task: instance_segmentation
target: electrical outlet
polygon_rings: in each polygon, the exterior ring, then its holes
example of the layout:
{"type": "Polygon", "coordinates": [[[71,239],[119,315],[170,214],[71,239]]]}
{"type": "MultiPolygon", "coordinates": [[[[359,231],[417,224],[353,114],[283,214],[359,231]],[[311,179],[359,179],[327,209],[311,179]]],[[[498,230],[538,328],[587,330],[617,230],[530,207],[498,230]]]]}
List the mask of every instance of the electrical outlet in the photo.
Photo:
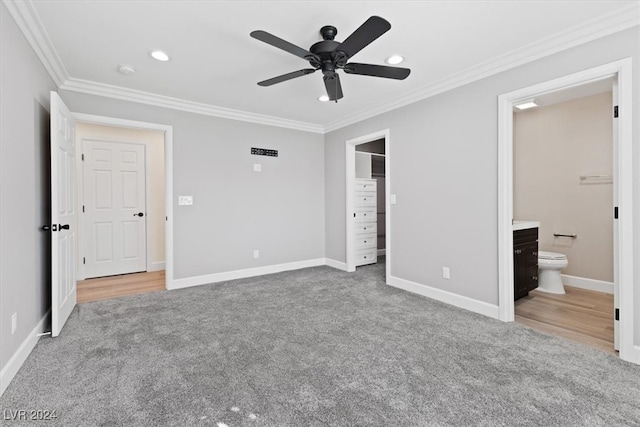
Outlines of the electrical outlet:
{"type": "Polygon", "coordinates": [[[448,267],[443,267],[442,270],[442,275],[444,279],[450,279],[450,268],[448,267]]]}
{"type": "Polygon", "coordinates": [[[15,333],[17,329],[17,312],[14,312],[11,318],[11,331],[12,335],[15,334],[15,333]]]}
{"type": "Polygon", "coordinates": [[[258,259],[260,255],[259,252],[259,250],[254,250],[253,253],[253,257],[254,259],[258,259]]]}
{"type": "Polygon", "coordinates": [[[261,164],[257,163],[254,163],[253,166],[253,171],[256,172],[260,172],[262,171],[262,167],[261,164]]]}

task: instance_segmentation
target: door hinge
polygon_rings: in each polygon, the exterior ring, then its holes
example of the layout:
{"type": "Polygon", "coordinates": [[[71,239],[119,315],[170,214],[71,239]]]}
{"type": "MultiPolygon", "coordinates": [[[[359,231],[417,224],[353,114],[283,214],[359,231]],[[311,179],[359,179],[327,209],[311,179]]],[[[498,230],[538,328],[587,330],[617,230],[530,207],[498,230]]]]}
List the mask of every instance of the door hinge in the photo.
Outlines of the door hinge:
{"type": "Polygon", "coordinates": [[[617,105],[615,106],[614,107],[614,118],[618,118],[619,114],[619,110],[617,105]]]}
{"type": "Polygon", "coordinates": [[[617,307],[615,310],[615,320],[618,321],[619,321],[619,310],[617,307]]]}
{"type": "Polygon", "coordinates": [[[616,207],[618,206],[614,207],[614,219],[618,219],[618,207],[616,207]]]}
{"type": "Polygon", "coordinates": [[[83,257],[83,264],[86,264],[86,259],[87,258],[83,257]]]}
{"type": "Polygon", "coordinates": [[[85,207],[83,204],[82,209],[83,214],[85,211],[85,207]]]}
{"type": "Polygon", "coordinates": [[[83,152],[81,155],[81,160],[84,161],[85,160],[85,156],[83,152]]]}

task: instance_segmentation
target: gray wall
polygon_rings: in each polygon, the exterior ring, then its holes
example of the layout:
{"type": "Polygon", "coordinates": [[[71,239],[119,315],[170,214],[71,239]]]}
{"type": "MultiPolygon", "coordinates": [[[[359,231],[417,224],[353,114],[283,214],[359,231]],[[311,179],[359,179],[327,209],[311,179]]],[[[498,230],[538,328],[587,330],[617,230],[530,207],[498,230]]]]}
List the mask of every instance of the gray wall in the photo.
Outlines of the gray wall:
{"type": "Polygon", "coordinates": [[[19,346],[42,318],[50,306],[49,273],[49,235],[38,230],[40,226],[49,222],[49,106],[49,92],[56,87],[2,3],[0,7],[0,93],[0,316],[0,367],[4,368],[19,346]],[[11,317],[14,312],[18,312],[18,327],[15,334],[11,335],[11,317]]]}
{"type": "Polygon", "coordinates": [[[173,126],[174,279],[183,278],[276,264],[320,258],[324,258],[324,156],[322,135],[183,112],[130,102],[65,91],[61,91],[61,96],[71,111],[168,125],[173,126]],[[272,148],[279,150],[278,158],[250,155],[250,147],[272,148]],[[194,206],[177,206],[178,195],[191,195],[194,199],[194,206]],[[262,173],[253,172],[253,162],[262,164],[262,173]],[[253,259],[253,249],[260,250],[260,259],[253,259]]]}
{"type": "Polygon", "coordinates": [[[320,258],[324,258],[324,182],[323,135],[206,116],[73,92],[61,91],[61,96],[71,111],[169,125],[173,126],[174,279],[184,278],[262,266],[320,258]],[[251,147],[271,148],[279,150],[278,157],[254,156],[250,154],[251,147]],[[193,206],[177,206],[178,195],[193,195],[193,206]],[[262,164],[262,172],[253,172],[253,162],[262,164]],[[260,250],[260,259],[253,259],[253,249],[260,250]]]}
{"type": "MultiPolygon", "coordinates": [[[[640,108],[639,82],[640,34],[636,27],[515,68],[433,97],[332,132],[325,136],[326,238],[326,257],[345,262],[345,141],[384,129],[390,128],[390,177],[391,193],[397,194],[397,205],[391,206],[391,275],[492,304],[498,305],[497,180],[497,98],[501,94],[627,57],[634,56],[634,109],[636,117],[640,108]],[[451,280],[442,280],[442,265],[451,267],[451,280]]],[[[640,186],[635,185],[636,256],[635,277],[640,276],[640,186]]],[[[635,183],[639,182],[640,172],[639,128],[637,119],[633,124],[635,183]]],[[[640,342],[640,323],[636,327],[637,335],[636,342],[640,342]]],[[[636,291],[636,307],[640,306],[640,292],[636,291]]]]}

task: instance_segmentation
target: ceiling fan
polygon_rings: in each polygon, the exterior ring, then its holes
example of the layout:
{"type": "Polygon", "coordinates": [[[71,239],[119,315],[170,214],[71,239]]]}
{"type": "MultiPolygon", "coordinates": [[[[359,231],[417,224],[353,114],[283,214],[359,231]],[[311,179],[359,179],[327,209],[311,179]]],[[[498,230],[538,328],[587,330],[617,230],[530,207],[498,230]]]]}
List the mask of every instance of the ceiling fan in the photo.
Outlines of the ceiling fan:
{"type": "Polygon", "coordinates": [[[403,80],[409,75],[411,70],[406,68],[383,66],[379,65],[348,62],[350,58],[390,29],[390,23],[381,17],[372,16],[341,43],[334,40],[338,30],[332,26],[323,26],[320,31],[323,40],[312,45],[308,51],[304,49],[262,30],[252,31],[250,36],[308,61],[311,67],[292,72],[259,82],[259,86],[268,86],[313,73],[318,70],[322,71],[325,85],[329,99],[337,102],[343,95],[339,76],[336,71],[341,69],[346,73],[403,80]]]}

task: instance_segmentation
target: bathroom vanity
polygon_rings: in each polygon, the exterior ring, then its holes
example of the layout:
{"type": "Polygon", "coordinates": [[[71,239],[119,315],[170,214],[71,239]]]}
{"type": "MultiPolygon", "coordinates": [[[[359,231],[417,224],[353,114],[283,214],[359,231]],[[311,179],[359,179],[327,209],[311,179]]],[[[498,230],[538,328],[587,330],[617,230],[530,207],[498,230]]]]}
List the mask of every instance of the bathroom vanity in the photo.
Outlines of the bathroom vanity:
{"type": "Polygon", "coordinates": [[[538,286],[538,234],[539,222],[533,221],[513,221],[513,245],[514,267],[514,299],[516,300],[527,295],[532,290],[538,286]]]}

